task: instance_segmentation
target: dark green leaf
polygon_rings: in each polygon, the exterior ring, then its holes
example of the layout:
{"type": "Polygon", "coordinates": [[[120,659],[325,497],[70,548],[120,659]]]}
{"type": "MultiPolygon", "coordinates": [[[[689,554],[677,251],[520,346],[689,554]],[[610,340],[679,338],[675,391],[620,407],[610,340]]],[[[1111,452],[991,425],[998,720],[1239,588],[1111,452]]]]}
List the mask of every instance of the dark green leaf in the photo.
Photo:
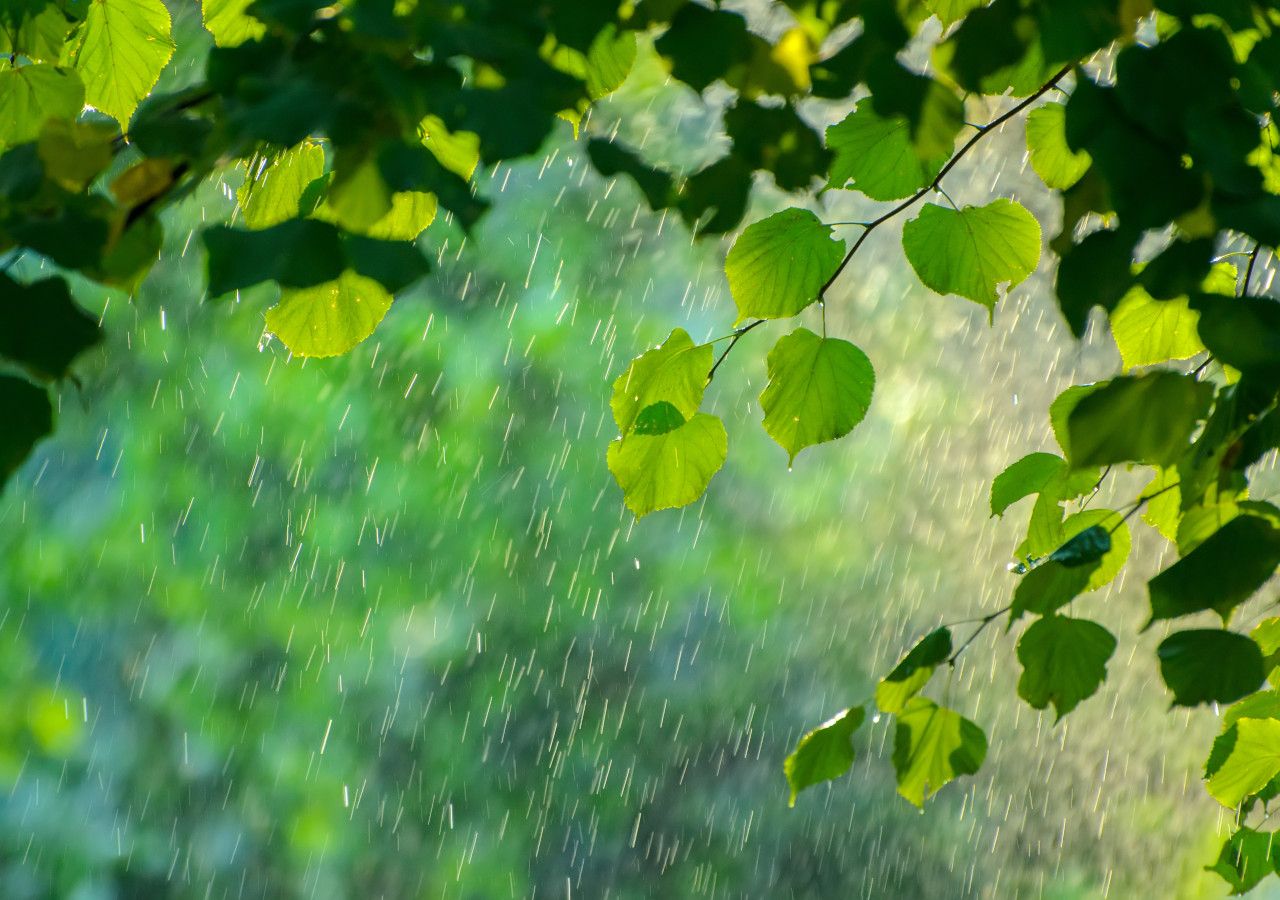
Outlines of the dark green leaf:
{"type": "Polygon", "coordinates": [[[1054,551],[1048,559],[1068,568],[1074,568],[1098,561],[1112,549],[1111,533],[1101,525],[1091,525],[1072,537],[1054,551]]]}
{"type": "Polygon", "coordinates": [[[1058,266],[1055,288],[1060,308],[1075,337],[1083,336],[1091,309],[1097,305],[1110,312],[1133,285],[1132,258],[1137,235],[1127,230],[1094,232],[1063,255],[1058,266]]]}
{"type": "Polygon", "coordinates": [[[101,333],[97,320],[86,313],[72,300],[65,280],[53,277],[22,286],[0,273],[0,355],[24,367],[36,377],[52,379],[65,378],[76,356],[99,342],[101,333]]]}
{"type": "Polygon", "coordinates": [[[1105,383],[1079,400],[1067,417],[1068,457],[1073,467],[1108,465],[1121,462],[1137,462],[1158,465],[1171,463],[1186,450],[1196,423],[1204,417],[1213,392],[1212,386],[1185,375],[1164,371],[1137,376],[1123,376],[1105,383]]]}
{"type": "Polygon", "coordinates": [[[1010,620],[1015,621],[1027,612],[1050,615],[1087,590],[1093,573],[1100,567],[1097,563],[1073,567],[1064,566],[1058,562],[1050,560],[1038,565],[1023,577],[1015,590],[1010,613],[1010,620]]]}
{"type": "Polygon", "coordinates": [[[1274,832],[1261,832],[1245,827],[1239,829],[1226,840],[1221,849],[1218,860],[1205,869],[1221,876],[1231,888],[1232,894],[1243,894],[1257,886],[1266,876],[1280,871],[1280,842],[1274,832]]]}
{"type": "Polygon", "coordinates": [[[307,287],[332,281],[338,277],[347,265],[339,231],[327,223],[296,218],[259,232],[216,225],[205,230],[203,237],[208,254],[208,290],[212,297],[270,280],[292,287],[307,287]]]}
{"type": "Polygon", "coordinates": [[[1280,561],[1280,530],[1262,518],[1243,514],[1228,522],[1189,553],[1149,582],[1152,622],[1212,609],[1228,622],[1234,610],[1272,577],[1280,561]]]}
{"type": "Polygon", "coordinates": [[[1244,635],[1216,628],[1176,632],[1161,642],[1157,652],[1164,681],[1174,694],[1174,705],[1192,706],[1208,702],[1231,703],[1258,689],[1264,680],[1263,659],[1257,644],[1244,635]]]}
{"type": "Polygon", "coordinates": [[[21,378],[0,374],[0,407],[5,419],[5,427],[0,430],[0,487],[4,484],[27,458],[38,441],[51,432],[53,425],[53,410],[46,390],[36,386],[21,378]]]}
{"type": "Polygon", "coordinates": [[[1116,648],[1116,640],[1105,628],[1090,621],[1050,615],[1036,621],[1024,633],[1018,643],[1017,656],[1024,669],[1018,684],[1018,694],[1034,708],[1042,709],[1052,702],[1059,720],[1083,700],[1093,695],[1106,677],[1106,664],[1116,648]]]}

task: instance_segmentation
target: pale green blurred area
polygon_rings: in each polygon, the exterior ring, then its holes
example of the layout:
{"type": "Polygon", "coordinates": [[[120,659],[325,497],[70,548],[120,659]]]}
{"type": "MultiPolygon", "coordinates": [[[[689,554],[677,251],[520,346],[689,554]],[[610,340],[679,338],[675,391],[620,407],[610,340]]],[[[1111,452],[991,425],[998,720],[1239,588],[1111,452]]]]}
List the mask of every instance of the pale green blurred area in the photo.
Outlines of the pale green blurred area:
{"type": "MultiPolygon", "coordinates": [[[[261,335],[270,289],[205,300],[198,223],[226,218],[235,181],[208,185],[167,219],[168,245],[136,298],[80,287],[80,301],[103,314],[109,342],[61,392],[59,426],[0,501],[4,548],[0,572],[0,897],[160,897],[1198,897],[1224,893],[1200,868],[1215,857],[1225,820],[1198,781],[1215,725],[1212,712],[1171,713],[1151,652],[1162,634],[1141,634],[1146,580],[1165,550],[1135,518],[1135,556],[1120,583],[1076,602],[1074,612],[1104,621],[1121,640],[1105,687],[1061,724],[1016,700],[1015,636],[992,627],[931,690],[985,728],[993,748],[981,773],[946,789],[921,815],[893,792],[888,721],[863,726],[853,773],[788,805],[780,763],[803,731],[871,693],[875,682],[924,631],[1004,606],[1016,581],[1005,569],[1028,510],[988,520],[989,479],[1023,453],[1053,447],[1044,409],[1060,388],[1117,371],[1108,336],[1073,345],[1053,310],[1044,269],[1002,303],[990,328],[980,307],[931,295],[915,282],[889,229],[870,240],[831,299],[827,329],[861,345],[878,369],[870,417],[842,442],[802,452],[793,470],[759,427],[764,351],[790,324],[757,329],[735,350],[708,393],[708,408],[727,420],[731,456],[703,502],[635,522],[604,466],[610,383],[631,358],[679,325],[701,340],[725,334],[735,318],[721,268],[725,248],[647,211],[630,183],[607,183],[587,168],[583,147],[562,134],[545,156],[487,174],[496,205],[469,241],[441,222],[421,242],[439,263],[432,278],[400,298],[376,335],[345,358],[301,363],[261,335]]],[[[714,153],[716,121],[647,66],[596,117],[599,132],[621,115],[625,137],[660,161],[714,153]]],[[[1013,191],[1050,227],[1057,211],[1019,166],[1021,130],[1011,127],[954,176],[956,202],[1013,191]]],[[[862,208],[851,198],[824,198],[827,219],[853,220],[862,208]]],[[[757,213],[787,201],[761,184],[757,213]]]]}

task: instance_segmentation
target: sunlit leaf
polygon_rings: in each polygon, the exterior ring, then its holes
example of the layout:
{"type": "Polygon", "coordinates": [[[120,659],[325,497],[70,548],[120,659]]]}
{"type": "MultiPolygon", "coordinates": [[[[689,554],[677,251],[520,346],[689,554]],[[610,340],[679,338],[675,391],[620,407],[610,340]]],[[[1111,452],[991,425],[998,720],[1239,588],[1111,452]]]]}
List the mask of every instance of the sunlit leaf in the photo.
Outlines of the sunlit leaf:
{"type": "Polygon", "coordinates": [[[33,64],[0,70],[0,147],[36,140],[45,121],[50,118],[73,119],[79,115],[85,103],[85,88],[75,71],[48,64],[33,64]]]}
{"type": "Polygon", "coordinates": [[[803,327],[778,340],[768,356],[768,383],[760,398],[766,432],[787,451],[791,461],[805,447],[839,438],[848,433],[864,418],[871,402],[875,380],[874,370],[866,355],[852,343],[834,338],[823,338],[803,327]]]}
{"type": "Polygon", "coordinates": [[[999,285],[1016,286],[1034,270],[1040,258],[1040,228],[1034,217],[1017,203],[1006,199],[998,199],[984,206],[953,209],[932,204],[925,205],[918,217],[905,224],[902,241],[906,256],[922,283],[940,294],[958,294],[992,310],[999,297],[999,285]]]}
{"type": "Polygon", "coordinates": [[[247,41],[257,39],[265,33],[265,26],[258,20],[246,12],[253,0],[201,0],[202,15],[204,27],[213,35],[215,42],[218,46],[236,46],[247,41]]]}
{"type": "Polygon", "coordinates": [[[893,761],[897,776],[898,792],[915,805],[922,807],[925,800],[955,778],[976,772],[984,761],[987,749],[987,738],[978,726],[952,710],[939,706],[926,698],[917,696],[911,699],[897,717],[893,761]]]}
{"type": "Polygon", "coordinates": [[[1068,146],[1065,133],[1065,107],[1058,103],[1048,103],[1034,109],[1028,114],[1026,122],[1026,140],[1032,167],[1048,187],[1057,190],[1065,190],[1077,182],[1088,168],[1091,161],[1087,153],[1074,151],[1068,146]]]}
{"type": "Polygon", "coordinates": [[[303,196],[309,186],[323,174],[325,158],[323,148],[314,141],[306,141],[269,157],[262,166],[249,172],[237,193],[241,219],[245,226],[252,229],[263,229],[296,217],[307,210],[302,209],[303,196]]]}
{"type": "Polygon", "coordinates": [[[1241,718],[1232,725],[1237,733],[1229,754],[1209,779],[1207,787],[1209,793],[1226,807],[1233,808],[1250,795],[1259,791],[1280,773],[1280,720],[1270,718],[1262,719],[1241,718]]]}
{"type": "Polygon", "coordinates": [[[660,402],[669,403],[684,421],[693,418],[701,404],[713,358],[712,346],[708,344],[696,345],[685,330],[676,328],[663,344],[642,354],[615,380],[610,404],[620,432],[624,435],[631,431],[642,411],[660,402]]]}
{"type": "Polygon", "coordinates": [[[828,186],[832,188],[855,188],[874,200],[892,200],[909,196],[932,181],[949,157],[944,155],[925,161],[918,156],[911,141],[909,122],[900,117],[883,117],[876,113],[869,102],[864,101],[840,123],[830,126],[826,132],[827,146],[835,155],[830,167],[828,186]]]}
{"type": "Polygon", "coordinates": [[[1039,493],[1065,470],[1065,461],[1055,454],[1039,452],[1030,454],[1010,465],[993,480],[990,493],[991,516],[1000,516],[1013,504],[1025,497],[1039,493]]]}
{"type": "Polygon", "coordinates": [[[1224,843],[1215,863],[1206,867],[1206,871],[1214,872],[1222,877],[1231,888],[1232,894],[1243,894],[1253,889],[1267,876],[1280,871],[1280,840],[1274,832],[1258,831],[1243,826],[1231,835],[1224,843]]]}
{"type": "Polygon", "coordinates": [[[688,505],[704,493],[711,479],[722,466],[727,454],[727,436],[722,422],[713,415],[698,413],[681,426],[660,435],[631,434],[613,441],[608,448],[608,467],[623,491],[626,505],[638,518],[657,510],[688,505]]]}
{"type": "Polygon", "coordinates": [[[1135,287],[1124,296],[1110,315],[1110,325],[1126,371],[1132,368],[1174,360],[1186,359],[1206,351],[1197,331],[1199,314],[1190,308],[1186,297],[1164,300],[1154,300],[1143,288],[1135,287]]]}
{"type": "Polygon", "coordinates": [[[86,86],[86,102],[115,119],[125,128],[138,104],[153,88],[175,48],[170,35],[170,16],[162,0],[94,0],[88,6],[84,20],[75,38],[71,58],[86,86]]]}
{"type": "Polygon", "coordinates": [[[936,667],[946,661],[952,653],[952,642],[949,628],[941,627],[922,638],[877,685],[875,693],[876,704],[883,713],[897,714],[903,710],[907,702],[919,692],[930,679],[936,667]]]}
{"type": "Polygon", "coordinates": [[[349,271],[341,274],[336,280],[304,288],[282,288],[279,304],[266,311],[266,330],[281,340],[296,357],[325,357],[344,354],[372,334],[391,306],[392,297],[382,285],[370,278],[349,271]]]}
{"type": "Polygon", "coordinates": [[[848,771],[856,757],[851,738],[866,716],[862,706],[855,706],[841,713],[804,735],[784,763],[784,771],[790,791],[789,805],[794,806],[799,793],[807,787],[840,777],[848,771]]]}
{"type": "Polygon", "coordinates": [[[832,230],[808,210],[792,208],[782,211],[747,227],[734,243],[726,258],[725,268],[731,293],[737,306],[739,322],[749,317],[781,318],[795,315],[816,300],[823,285],[833,275],[843,258],[845,246],[842,241],[832,239],[832,230]]]}

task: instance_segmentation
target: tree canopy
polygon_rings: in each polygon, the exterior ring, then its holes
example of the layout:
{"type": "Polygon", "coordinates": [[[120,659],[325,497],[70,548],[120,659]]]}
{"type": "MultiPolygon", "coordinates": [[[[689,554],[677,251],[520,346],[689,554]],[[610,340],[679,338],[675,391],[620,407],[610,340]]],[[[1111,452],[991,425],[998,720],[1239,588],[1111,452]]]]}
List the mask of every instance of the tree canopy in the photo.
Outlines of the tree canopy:
{"type": "Polygon", "coordinates": [[[1109,326],[1124,365],[1110,380],[1070,387],[1046,411],[1061,454],[1036,452],[1012,462],[991,486],[991,515],[1029,506],[1026,538],[1012,553],[1021,579],[1004,607],[969,625],[944,625],[919,639],[865,702],[851,704],[802,739],[783,767],[792,795],[849,771],[868,704],[895,720],[893,762],[899,793],[914,805],[981,767],[989,744],[980,724],[923,692],[994,622],[1017,628],[1018,695],[1060,719],[1097,692],[1126,640],[1077,613],[1125,568],[1135,516],[1167,537],[1178,558],[1149,580],[1150,627],[1172,628],[1156,653],[1172,706],[1227,706],[1203,771],[1208,793],[1233,812],[1236,829],[1211,867],[1239,892],[1277,871],[1267,807],[1280,792],[1280,619],[1242,613],[1280,566],[1280,508],[1250,494],[1250,480],[1280,441],[1280,310],[1256,270],[1280,238],[1280,170],[1274,114],[1280,99],[1280,5],[1260,0],[1082,0],[784,0],[746,14],[683,0],[440,3],[433,0],[203,0],[203,23],[215,43],[203,72],[165,72],[173,50],[169,10],[161,0],[13,0],[0,12],[0,266],[31,254],[48,262],[48,276],[23,282],[2,273],[0,462],[6,479],[54,424],[48,385],[73,377],[74,359],[101,339],[98,322],[74,303],[68,283],[80,277],[130,293],[149,275],[164,237],[161,215],[221,172],[244,171],[234,220],[207,224],[198,236],[212,300],[273,285],[264,328],[298,357],[338,356],[372,335],[402,290],[427,275],[434,249],[421,236],[439,213],[463,239],[489,206],[473,175],[538,151],[553,129],[573,129],[599,174],[631,181],[653,210],[669,210],[697,237],[733,235],[724,270],[734,304],[723,337],[700,345],[679,324],[616,377],[610,402],[619,435],[602,450],[627,506],[637,517],[698,502],[726,460],[732,436],[706,403],[706,387],[775,320],[819,313],[775,336],[759,401],[765,430],[793,463],[803,450],[853,434],[875,400],[875,369],[863,347],[826,331],[827,293],[856,270],[858,249],[882,225],[901,225],[903,262],[929,290],[980,305],[990,317],[1051,253],[1057,306],[1074,336],[1109,326]],[[591,123],[592,105],[622,85],[638,54],[656,54],[675,80],[722,107],[727,152],[694,171],[669,170],[591,123]],[[945,190],[957,164],[990,134],[1024,120],[1030,166],[1060,202],[1060,219],[1044,222],[1011,196],[957,207],[945,190]],[[866,222],[824,222],[825,194],[852,190],[885,206],[866,222]],[[769,179],[796,204],[742,227],[754,184],[769,179]],[[1119,469],[1142,472],[1147,484],[1113,510],[1090,505],[1119,469]],[[822,133],[810,123],[817,104],[838,105],[841,118],[822,133]]]}

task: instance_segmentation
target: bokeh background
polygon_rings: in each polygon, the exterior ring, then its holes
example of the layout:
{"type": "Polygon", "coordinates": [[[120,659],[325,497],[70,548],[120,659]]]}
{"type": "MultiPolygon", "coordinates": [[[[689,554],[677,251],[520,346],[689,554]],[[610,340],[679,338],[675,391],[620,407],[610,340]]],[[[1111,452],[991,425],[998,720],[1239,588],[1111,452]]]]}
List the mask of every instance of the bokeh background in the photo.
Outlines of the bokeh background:
{"type": "MultiPolygon", "coordinates": [[[[1150,652],[1161,635],[1141,635],[1144,576],[1160,565],[1161,540],[1138,523],[1128,573],[1076,605],[1121,638],[1106,686],[1061,725],[1016,700],[1015,636],[990,628],[931,689],[987,729],[993,748],[981,773],[945,789],[922,815],[894,794],[887,721],[864,726],[853,773],[788,805],[781,762],[803,731],[872,693],[875,681],[922,632],[1004,606],[1015,583],[1006,568],[1028,510],[988,519],[989,479],[1024,452],[1054,448],[1045,408],[1060,388],[1119,370],[1108,335],[1072,342],[1052,305],[1045,268],[999,304],[992,324],[978,306],[932,295],[914,280],[890,227],[875,233],[831,297],[826,326],[865,349],[879,372],[871,415],[849,438],[801,453],[793,469],[759,427],[764,351],[789,325],[756,329],[733,351],[707,396],[730,430],[730,461],[696,506],[633,520],[604,466],[610,384],[631,358],[679,325],[701,339],[728,333],[733,319],[720,242],[694,241],[678,222],[648,212],[633,185],[596,176],[567,125],[542,156],[480,175],[496,205],[470,240],[440,221],[420,241],[437,270],[399,299],[376,335],[344,359],[296,361],[261,331],[270,289],[208,301],[197,227],[232,216],[238,173],[204,187],[167,217],[167,242],[157,268],[134,297],[78,284],[78,300],[102,317],[109,338],[61,391],[57,436],[41,445],[0,502],[0,898],[985,897],[1217,896],[1223,889],[1199,869],[1214,857],[1224,824],[1198,777],[1215,724],[1211,713],[1171,713],[1150,652]]],[[[666,83],[657,62],[645,55],[626,87],[592,115],[591,133],[619,135],[657,162],[697,169],[722,147],[716,105],[666,83]]],[[[1023,163],[1021,126],[1010,124],[948,180],[955,202],[1015,194],[1054,232],[1058,210],[1023,163]]],[[[176,16],[180,52],[164,79],[172,87],[199,73],[206,40],[191,9],[176,16]]],[[[866,217],[857,199],[829,194],[814,204],[828,222],[866,217]]],[[[749,221],[790,201],[761,181],[749,221]]],[[[24,258],[13,271],[35,278],[40,262],[24,258]]],[[[808,109],[819,127],[844,111],[808,109]]]]}

